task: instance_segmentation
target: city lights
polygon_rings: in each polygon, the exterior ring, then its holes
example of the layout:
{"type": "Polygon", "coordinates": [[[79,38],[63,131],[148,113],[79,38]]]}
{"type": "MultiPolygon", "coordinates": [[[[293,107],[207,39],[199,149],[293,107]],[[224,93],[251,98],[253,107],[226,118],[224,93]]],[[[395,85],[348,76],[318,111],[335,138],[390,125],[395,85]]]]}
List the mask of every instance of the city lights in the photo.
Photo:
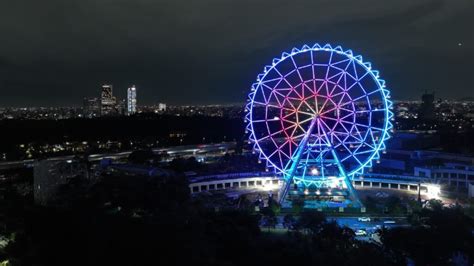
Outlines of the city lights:
{"type": "Polygon", "coordinates": [[[439,185],[432,184],[429,184],[425,185],[427,190],[424,194],[428,196],[429,199],[439,199],[440,197],[440,195],[441,189],[439,185]]]}

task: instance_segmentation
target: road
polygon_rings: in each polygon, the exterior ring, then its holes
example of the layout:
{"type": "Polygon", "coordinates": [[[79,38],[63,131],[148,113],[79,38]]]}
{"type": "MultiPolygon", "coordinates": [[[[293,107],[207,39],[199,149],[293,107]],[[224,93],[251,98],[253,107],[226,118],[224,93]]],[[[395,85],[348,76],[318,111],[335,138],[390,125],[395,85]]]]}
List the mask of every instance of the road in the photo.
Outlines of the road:
{"type": "Polygon", "coordinates": [[[405,217],[383,217],[371,218],[371,222],[363,222],[358,220],[359,217],[328,217],[327,220],[334,220],[341,226],[346,226],[352,229],[354,232],[360,229],[367,231],[367,236],[357,236],[356,239],[367,241],[372,240],[372,235],[380,228],[384,227],[388,228],[401,227],[407,227],[411,225],[408,222],[405,217]],[[396,223],[390,223],[394,221],[396,223]]]}
{"type": "MultiPolygon", "coordinates": [[[[189,145],[177,146],[166,148],[157,148],[152,150],[157,153],[165,152],[172,156],[181,155],[191,154],[192,155],[209,153],[210,152],[223,151],[235,148],[236,142],[224,142],[226,143],[209,144],[189,145]]],[[[0,169],[9,169],[27,167],[27,168],[32,167],[35,161],[34,159],[25,159],[27,160],[15,161],[10,161],[0,162],[0,169]]],[[[119,159],[128,157],[132,151],[126,151],[122,152],[114,153],[94,154],[88,156],[89,161],[99,161],[105,158],[119,159]]],[[[53,157],[46,159],[54,161],[61,160],[59,161],[72,160],[76,155],[66,155],[64,156],[53,157]]]]}
{"type": "Polygon", "coordinates": [[[366,222],[358,221],[358,217],[328,217],[327,220],[334,220],[341,226],[346,226],[354,230],[363,229],[377,229],[377,226],[380,227],[384,226],[389,228],[393,227],[410,226],[405,217],[383,217],[371,218],[371,222],[366,222]],[[385,223],[388,221],[393,221],[396,223],[385,223]]]}
{"type": "MultiPolygon", "coordinates": [[[[331,216],[327,217],[327,221],[336,221],[339,226],[346,226],[352,229],[354,232],[360,229],[367,231],[367,236],[358,236],[355,238],[359,240],[370,241],[375,240],[371,237],[376,231],[376,230],[385,226],[387,228],[402,227],[406,227],[410,226],[410,225],[405,217],[379,217],[375,218],[371,217],[371,222],[366,222],[358,221],[358,217],[370,217],[366,215],[367,216],[349,217],[345,217],[331,216]],[[390,223],[393,221],[395,223],[390,223]]],[[[277,230],[286,230],[283,226],[283,216],[278,216],[278,223],[276,227],[277,230]]],[[[267,227],[262,226],[263,229],[267,227]]]]}

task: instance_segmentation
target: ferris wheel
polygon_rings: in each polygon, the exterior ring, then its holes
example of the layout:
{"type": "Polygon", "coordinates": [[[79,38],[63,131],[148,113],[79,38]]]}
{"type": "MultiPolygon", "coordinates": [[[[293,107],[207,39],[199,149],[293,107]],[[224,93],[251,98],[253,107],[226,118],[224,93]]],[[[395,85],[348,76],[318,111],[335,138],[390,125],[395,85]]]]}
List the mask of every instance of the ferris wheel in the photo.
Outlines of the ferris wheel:
{"type": "Polygon", "coordinates": [[[365,167],[372,167],[372,160],[378,160],[380,151],[384,150],[392,125],[393,114],[391,110],[390,92],[385,88],[385,81],[379,77],[379,72],[373,69],[370,63],[364,62],[362,56],[355,56],[351,50],[343,50],[340,46],[334,47],[328,44],[321,46],[316,44],[312,47],[305,45],[300,49],[294,47],[289,53],[285,52],[278,58],[273,59],[271,65],[266,66],[262,74],[258,75],[256,83],[252,85],[246,109],[247,131],[254,150],[266,164],[285,179],[283,195],[287,194],[290,183],[298,184],[308,187],[328,187],[342,183],[349,190],[350,194],[355,195],[351,180],[354,175],[363,173],[365,167]]]}

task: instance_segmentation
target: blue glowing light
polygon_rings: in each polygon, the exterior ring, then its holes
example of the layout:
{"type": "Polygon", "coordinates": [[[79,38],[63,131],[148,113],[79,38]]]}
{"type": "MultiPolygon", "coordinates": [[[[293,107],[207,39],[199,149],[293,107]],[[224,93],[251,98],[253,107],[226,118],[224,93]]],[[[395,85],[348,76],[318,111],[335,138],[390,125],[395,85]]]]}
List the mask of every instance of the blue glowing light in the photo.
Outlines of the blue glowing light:
{"type": "Polygon", "coordinates": [[[370,62],[364,62],[362,56],[353,54],[351,50],[344,51],[341,46],[332,47],[328,44],[322,45],[316,44],[311,47],[305,44],[302,48],[294,48],[289,52],[285,52],[278,58],[273,59],[271,65],[265,66],[263,72],[257,76],[256,82],[252,84],[246,107],[246,130],[249,134],[249,143],[253,144],[253,148],[259,155],[259,159],[265,160],[267,167],[272,168],[284,177],[293,179],[295,183],[302,183],[306,186],[323,187],[333,180],[329,180],[334,173],[329,170],[331,167],[339,171],[339,176],[350,177],[363,173],[365,168],[372,166],[372,161],[380,158],[379,152],[385,149],[385,141],[390,137],[389,132],[393,127],[391,122],[393,115],[389,92],[378,70],[374,70],[370,62]],[[306,175],[307,166],[310,172],[306,175]]]}

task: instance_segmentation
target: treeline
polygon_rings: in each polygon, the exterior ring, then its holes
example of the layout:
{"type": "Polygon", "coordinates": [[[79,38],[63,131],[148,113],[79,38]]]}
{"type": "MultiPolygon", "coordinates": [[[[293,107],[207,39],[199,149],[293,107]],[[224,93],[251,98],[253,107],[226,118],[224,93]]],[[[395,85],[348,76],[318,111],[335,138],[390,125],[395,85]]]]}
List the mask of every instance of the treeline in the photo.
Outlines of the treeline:
{"type": "Polygon", "coordinates": [[[92,119],[39,120],[4,120],[0,121],[0,129],[2,133],[2,138],[0,143],[24,143],[36,141],[43,141],[55,143],[65,141],[69,141],[123,139],[142,138],[150,136],[168,137],[170,133],[187,133],[186,137],[192,139],[201,141],[202,137],[219,139],[221,142],[223,135],[229,140],[241,138],[244,130],[243,119],[234,119],[217,117],[195,116],[191,117],[185,116],[159,115],[140,115],[129,117],[108,117],[92,119]]]}
{"type": "Polygon", "coordinates": [[[13,265],[234,265],[270,265],[293,264],[324,265],[406,265],[410,260],[419,265],[447,265],[456,262],[472,263],[474,244],[472,232],[472,220],[463,214],[459,208],[447,209],[435,204],[429,209],[418,209],[410,219],[414,227],[380,231],[382,241],[381,245],[357,240],[352,230],[327,221],[322,213],[311,211],[301,211],[297,217],[285,216],[286,232],[275,233],[259,227],[262,223],[267,227],[272,227],[278,209],[271,206],[257,215],[248,209],[222,210],[204,208],[202,203],[191,198],[184,178],[179,176],[164,178],[114,176],[103,176],[99,182],[92,184],[73,182],[61,188],[61,193],[54,207],[41,207],[33,205],[29,195],[25,197],[10,191],[0,207],[0,235],[8,237],[9,243],[4,249],[0,248],[0,262],[7,260],[13,265]]]}
{"type": "Polygon", "coordinates": [[[2,135],[0,142],[0,155],[6,153],[6,160],[14,160],[25,159],[26,155],[18,146],[22,144],[26,145],[31,144],[35,148],[33,152],[38,152],[43,144],[63,144],[67,142],[88,142],[90,150],[96,150],[97,141],[105,142],[110,141],[121,142],[120,149],[141,148],[140,143],[145,147],[152,144],[162,147],[173,145],[208,143],[216,143],[224,141],[241,141],[244,135],[244,128],[243,119],[234,119],[218,117],[157,115],[139,115],[130,117],[109,117],[90,119],[44,120],[0,120],[0,131],[2,135]]]}

